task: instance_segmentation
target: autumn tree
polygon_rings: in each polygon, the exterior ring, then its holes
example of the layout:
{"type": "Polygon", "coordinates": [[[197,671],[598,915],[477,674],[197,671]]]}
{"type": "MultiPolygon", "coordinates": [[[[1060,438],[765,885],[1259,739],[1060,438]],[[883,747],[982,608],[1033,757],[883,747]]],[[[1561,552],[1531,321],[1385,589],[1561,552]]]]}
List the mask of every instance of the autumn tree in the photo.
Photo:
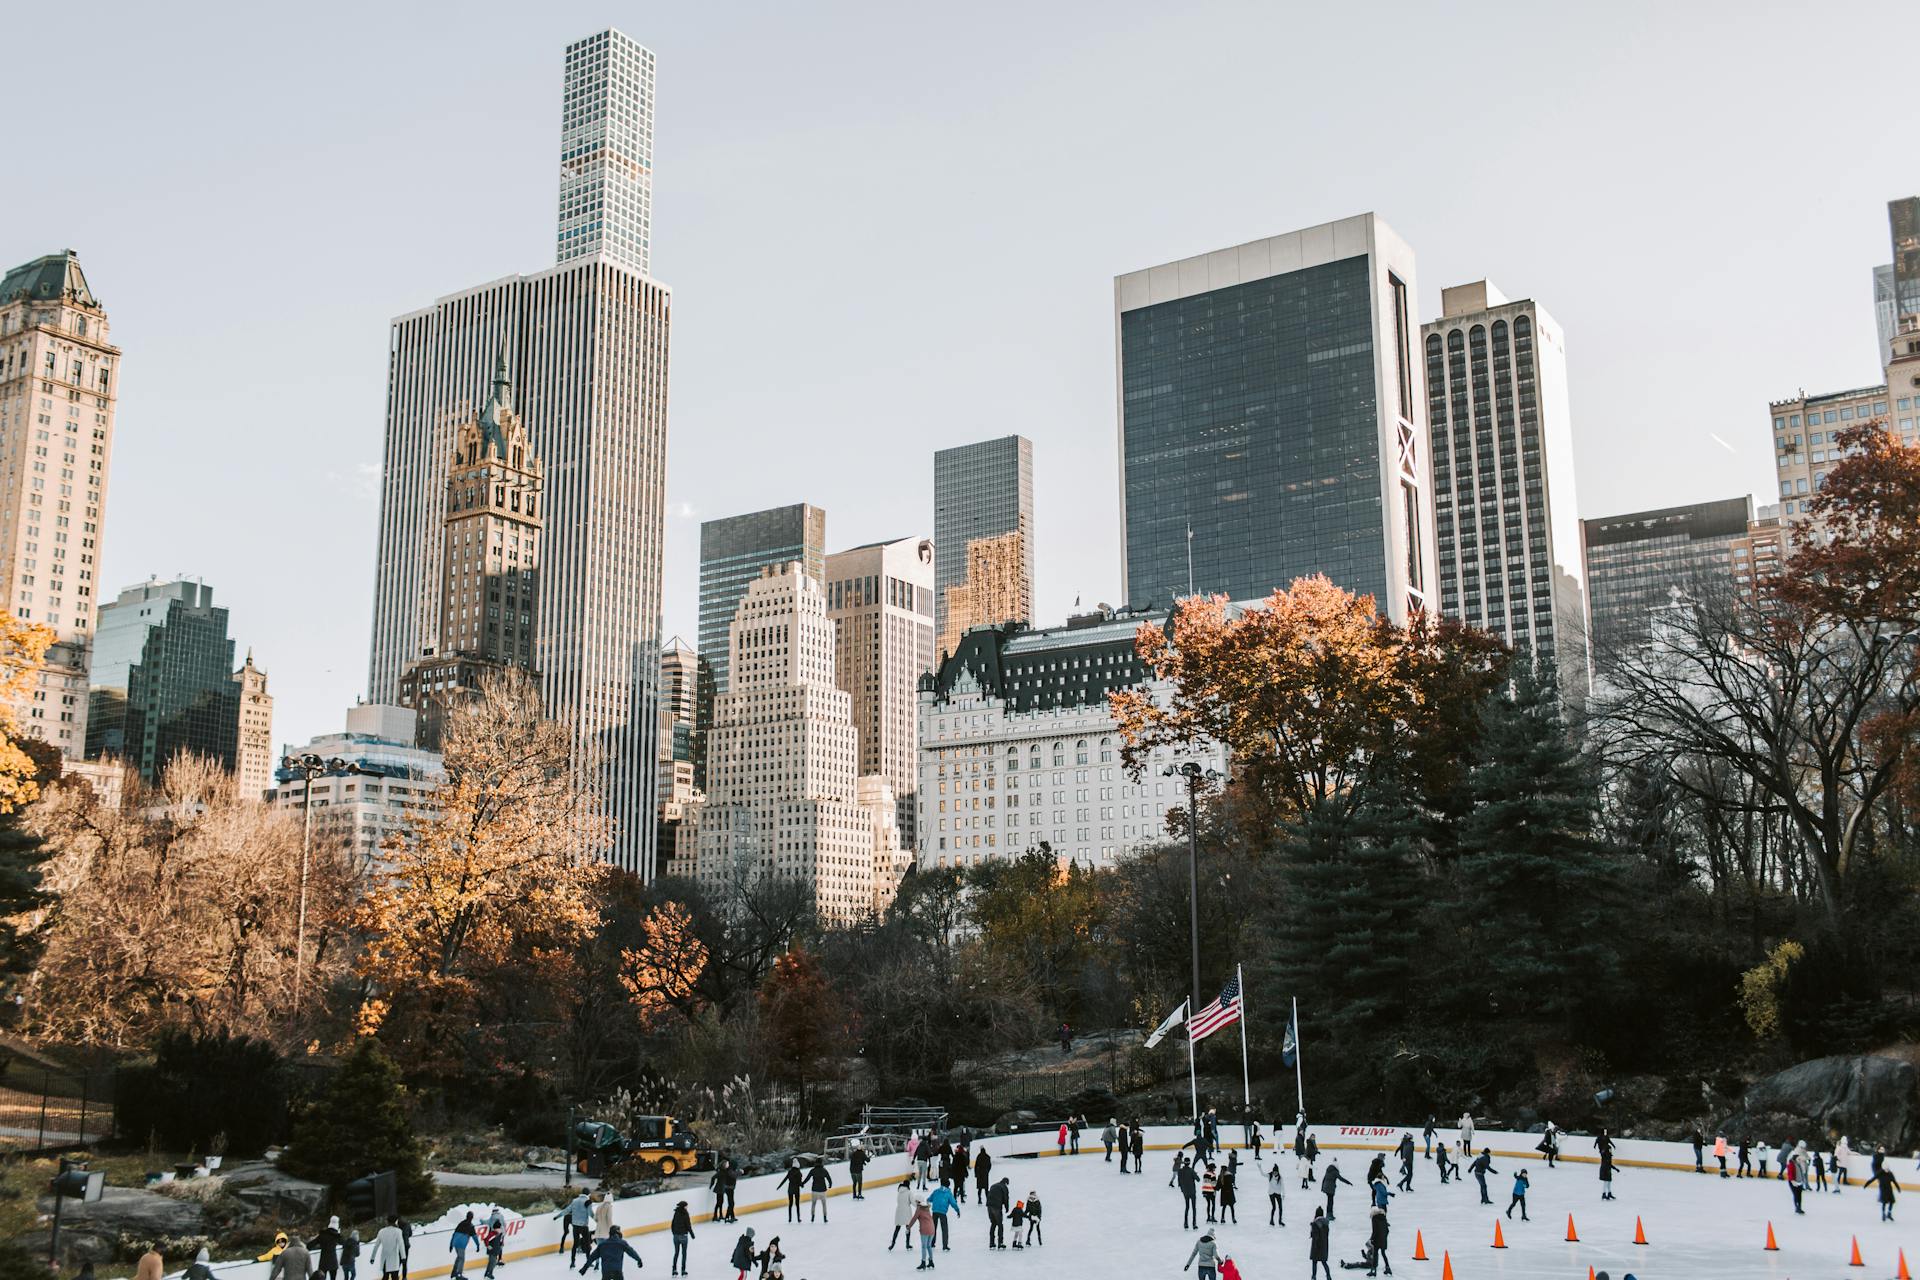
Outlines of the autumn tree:
{"type": "Polygon", "coordinates": [[[683,903],[669,901],[653,908],[643,920],[639,944],[621,949],[620,984],[644,1025],[655,1024],[671,1010],[689,1011],[696,1002],[697,985],[708,962],[708,950],[697,934],[691,912],[683,903]]]}
{"type": "Polygon", "coordinates": [[[779,958],[759,990],[760,1025],[770,1063],[776,1078],[794,1083],[800,1090],[802,1107],[806,1107],[808,1087],[830,1074],[834,1056],[843,1051],[852,1038],[852,1014],[815,957],[797,946],[779,958]]]}
{"type": "Polygon", "coordinates": [[[1154,749],[1217,741],[1231,749],[1236,775],[1280,817],[1333,805],[1356,806],[1367,784],[1394,774],[1422,793],[1453,773],[1480,697],[1497,684],[1506,665],[1505,649],[1490,637],[1452,623],[1419,621],[1410,630],[1379,614],[1372,597],[1354,595],[1317,574],[1276,590],[1260,605],[1239,609],[1222,596],[1183,599],[1165,626],[1142,625],[1136,636],[1136,652],[1174,692],[1164,706],[1146,688],[1114,692],[1109,700],[1123,732],[1123,761],[1137,779],[1154,749]]]}
{"type": "MultiPolygon", "coordinates": [[[[214,762],[184,755],[168,766],[156,791],[133,794],[123,808],[107,807],[85,786],[58,786],[29,810],[31,826],[54,852],[46,864],[45,953],[26,988],[25,1021],[32,1033],[70,1042],[119,1046],[143,1044],[162,1028],[261,1036],[282,1040],[298,1036],[302,1024],[290,1020],[302,829],[294,819],[238,797],[233,776],[214,762]]],[[[334,926],[349,892],[343,870],[325,859],[314,861],[309,884],[309,933],[334,926]]],[[[337,958],[309,959],[309,988],[322,985],[339,971],[337,958]]]]}
{"type": "Polygon", "coordinates": [[[578,949],[594,928],[593,896],[603,873],[599,855],[610,839],[610,827],[569,727],[546,718],[531,680],[521,671],[488,676],[476,694],[449,707],[442,736],[447,776],[432,813],[413,817],[384,850],[385,865],[375,871],[354,917],[365,942],[357,967],[366,989],[358,1014],[362,1032],[379,1032],[405,1066],[489,1070],[503,1059],[531,1057],[532,1046],[512,1043],[529,1022],[551,1018],[555,991],[566,984],[578,949]]]}
{"type": "Polygon", "coordinates": [[[23,621],[10,612],[0,608],[0,815],[10,814],[34,800],[39,793],[37,778],[40,770],[32,756],[23,747],[24,734],[16,719],[15,709],[33,685],[37,667],[55,636],[51,630],[43,626],[23,621]]]}

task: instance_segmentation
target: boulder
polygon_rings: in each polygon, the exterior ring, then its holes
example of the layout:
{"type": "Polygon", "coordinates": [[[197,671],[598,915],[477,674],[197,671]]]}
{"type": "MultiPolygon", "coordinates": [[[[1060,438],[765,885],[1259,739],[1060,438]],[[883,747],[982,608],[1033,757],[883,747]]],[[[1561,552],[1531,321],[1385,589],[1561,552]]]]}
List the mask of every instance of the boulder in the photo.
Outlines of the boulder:
{"type": "MultiPolygon", "coordinates": [[[[77,1270],[82,1264],[91,1263],[105,1265],[115,1261],[118,1248],[118,1235],[88,1226],[71,1227],[66,1223],[64,1212],[59,1240],[59,1260],[63,1271],[77,1270]]],[[[50,1244],[51,1227],[21,1235],[14,1242],[32,1258],[42,1261],[46,1258],[50,1244]]]]}
{"type": "Polygon", "coordinates": [[[295,1177],[267,1163],[246,1163],[224,1172],[227,1192],[243,1201],[280,1219],[304,1222],[319,1218],[328,1201],[329,1193],[326,1185],[295,1177]]]}
{"type": "Polygon", "coordinates": [[[1911,1150],[1920,1134],[1920,1082],[1912,1065],[1899,1059],[1873,1056],[1838,1056],[1804,1062],[1749,1086],[1733,1123],[1766,1140],[1776,1141],[1798,1127],[1804,1137],[1807,1130],[1849,1136],[1856,1150],[1881,1142],[1896,1150],[1911,1150]]]}
{"type": "Polygon", "coordinates": [[[1038,1114],[1032,1110],[1020,1109],[1007,1112],[999,1117],[994,1126],[994,1131],[1003,1134],[1015,1133],[1029,1130],[1038,1123],[1038,1114]]]}
{"type": "MultiPolygon", "coordinates": [[[[69,1225],[81,1232],[115,1238],[121,1231],[138,1236],[189,1236],[204,1233],[210,1224],[206,1205],[196,1200],[175,1198],[144,1189],[106,1186],[99,1201],[85,1202],[67,1199],[61,1208],[63,1242],[69,1225]]],[[[53,1209],[52,1196],[42,1196],[38,1207],[49,1214],[53,1209]]]]}

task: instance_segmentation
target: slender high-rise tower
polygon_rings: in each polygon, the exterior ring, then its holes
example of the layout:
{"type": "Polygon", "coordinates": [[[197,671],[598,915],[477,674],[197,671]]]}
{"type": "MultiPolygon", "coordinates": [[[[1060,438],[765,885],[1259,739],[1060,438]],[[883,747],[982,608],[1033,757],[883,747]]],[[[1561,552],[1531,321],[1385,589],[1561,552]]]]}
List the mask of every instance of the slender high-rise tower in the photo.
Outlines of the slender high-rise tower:
{"type": "Polygon", "coordinates": [[[654,874],[657,713],[670,291],[642,273],[637,262],[606,244],[534,275],[508,277],[451,295],[392,322],[368,701],[393,704],[407,665],[454,643],[444,590],[445,504],[457,429],[478,417],[504,366],[530,449],[544,466],[540,584],[532,616],[533,660],[547,712],[571,725],[583,759],[592,763],[615,825],[611,860],[646,877],[654,874]]]}
{"type": "Polygon", "coordinates": [[[600,254],[648,275],[649,258],[655,58],[652,52],[618,30],[610,29],[570,45],[566,51],[557,252],[560,263],[600,254]]]}
{"type": "Polygon", "coordinates": [[[1035,558],[1033,536],[1034,499],[1032,443],[1023,436],[1011,435],[937,451],[934,457],[935,624],[939,652],[951,653],[968,627],[1012,621],[1032,621],[1035,558]]]}

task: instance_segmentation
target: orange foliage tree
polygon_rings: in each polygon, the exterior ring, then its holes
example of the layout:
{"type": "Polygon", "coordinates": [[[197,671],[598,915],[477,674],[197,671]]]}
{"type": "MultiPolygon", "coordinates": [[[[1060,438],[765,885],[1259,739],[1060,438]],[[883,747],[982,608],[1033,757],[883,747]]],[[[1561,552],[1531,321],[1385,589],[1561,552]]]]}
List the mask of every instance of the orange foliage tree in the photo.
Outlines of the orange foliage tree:
{"type": "Polygon", "coordinates": [[[708,963],[708,950],[698,936],[691,912],[681,902],[669,901],[651,909],[642,923],[643,940],[639,946],[622,948],[619,981],[645,1025],[655,1024],[670,1010],[689,1011],[694,1005],[696,987],[708,963]]]}
{"type": "Polygon", "coordinates": [[[1259,606],[1235,610],[1223,595],[1182,600],[1166,627],[1143,625],[1136,635],[1136,652],[1173,691],[1164,704],[1145,688],[1114,692],[1109,700],[1123,732],[1122,760],[1137,779],[1154,748],[1216,741],[1229,748],[1236,782],[1281,817],[1325,806],[1357,804],[1368,783],[1390,772],[1421,793],[1442,793],[1458,775],[1478,704],[1506,673],[1507,652],[1495,638],[1450,622],[1421,619],[1404,628],[1379,613],[1371,596],[1357,596],[1317,574],[1276,590],[1259,606]]]}
{"type": "Polygon", "coordinates": [[[36,780],[37,766],[20,744],[21,729],[15,721],[13,708],[32,685],[36,668],[55,635],[46,627],[23,621],[7,611],[0,609],[0,815],[10,814],[34,800],[40,791],[36,780]]]}

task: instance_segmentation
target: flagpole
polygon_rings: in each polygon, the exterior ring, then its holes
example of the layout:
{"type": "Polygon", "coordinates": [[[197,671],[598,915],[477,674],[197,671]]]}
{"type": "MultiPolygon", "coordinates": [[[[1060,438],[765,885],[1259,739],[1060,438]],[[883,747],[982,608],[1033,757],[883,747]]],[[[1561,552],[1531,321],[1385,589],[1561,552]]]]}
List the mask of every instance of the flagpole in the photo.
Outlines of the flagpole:
{"type": "Polygon", "coordinates": [[[1247,1114],[1251,1116],[1250,1077],[1248,1066],[1246,989],[1241,965],[1236,963],[1236,979],[1240,992],[1241,1010],[1240,1023],[1242,1030],[1243,1082],[1243,1099],[1247,1114]]]}
{"type": "Polygon", "coordinates": [[[1190,1090],[1192,1105],[1192,1116],[1197,1119],[1199,1115],[1197,1104],[1197,1077],[1194,1064],[1194,1042],[1191,1024],[1195,1013],[1189,1001],[1186,1022],[1186,1027],[1189,1055],[1190,1081],[1190,1090]]]}
{"type": "Polygon", "coordinates": [[[1294,1051],[1296,1070],[1296,1080],[1298,1111],[1304,1114],[1304,1100],[1301,1050],[1296,996],[1292,1001],[1292,1024],[1294,1035],[1294,1051]]]}

